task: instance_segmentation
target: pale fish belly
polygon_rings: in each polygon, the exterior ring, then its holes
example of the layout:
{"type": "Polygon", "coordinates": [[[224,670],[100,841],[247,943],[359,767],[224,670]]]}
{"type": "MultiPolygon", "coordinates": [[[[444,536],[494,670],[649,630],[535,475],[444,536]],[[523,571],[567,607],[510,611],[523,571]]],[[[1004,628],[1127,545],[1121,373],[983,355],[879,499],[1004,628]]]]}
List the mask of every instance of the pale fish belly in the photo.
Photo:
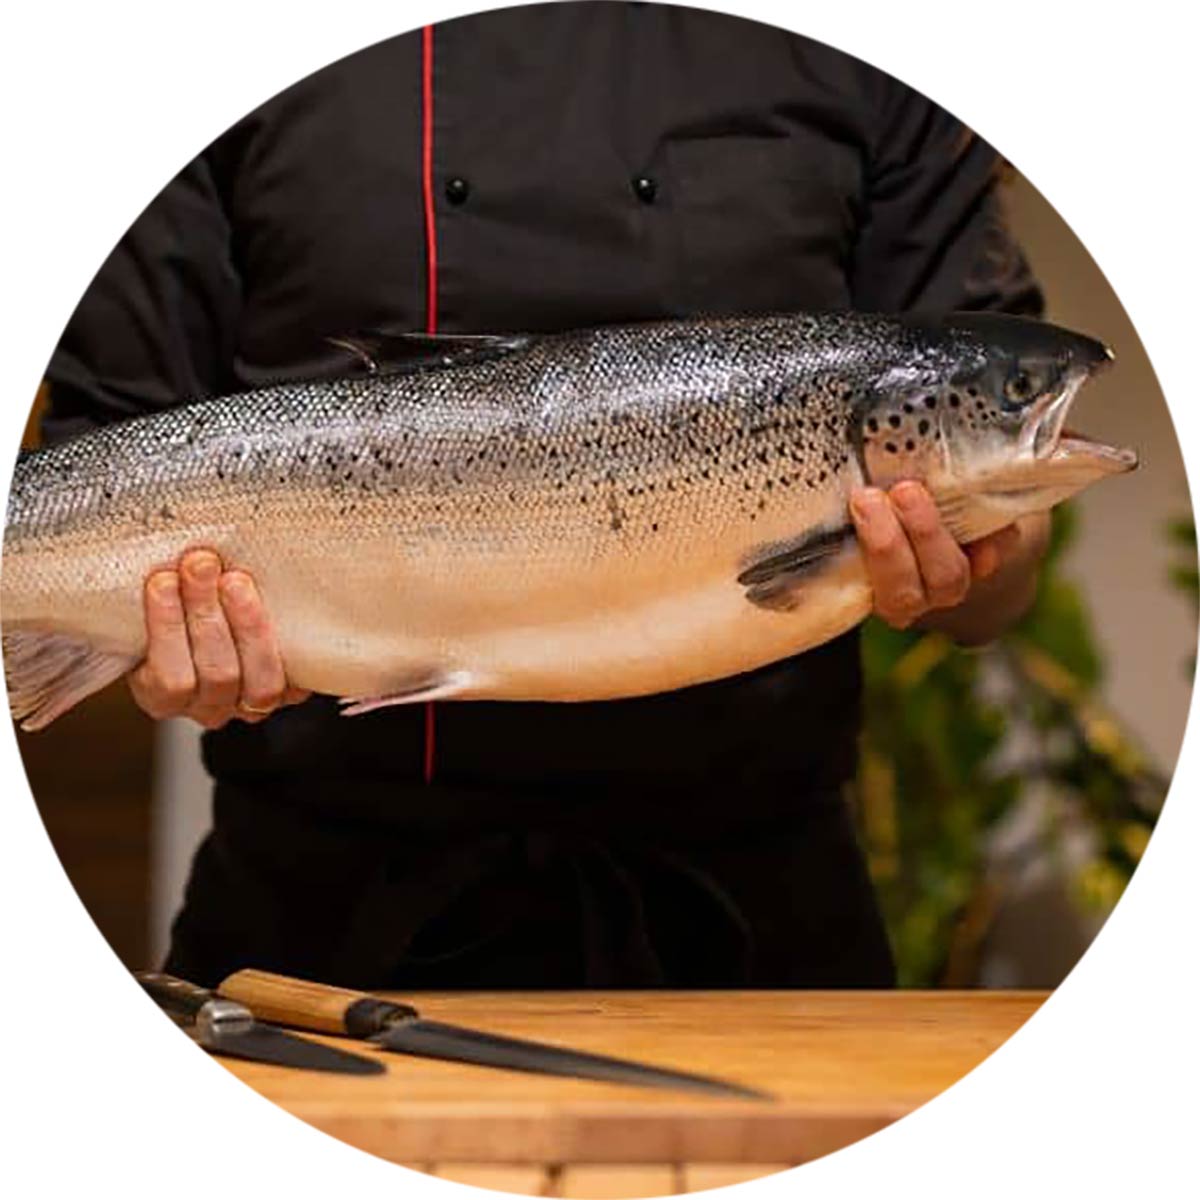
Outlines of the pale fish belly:
{"type": "MultiPolygon", "coordinates": [[[[815,646],[848,630],[865,618],[871,608],[871,594],[858,552],[851,548],[801,590],[794,608],[779,612],[751,605],[729,566],[668,591],[659,586],[625,587],[620,595],[595,577],[595,592],[577,586],[574,604],[539,610],[534,599],[521,616],[509,610],[502,616],[480,603],[473,624],[440,625],[435,616],[444,598],[419,580],[393,576],[388,590],[380,590],[377,579],[360,590],[354,614],[326,603],[318,591],[278,605],[277,628],[289,676],[296,684],[334,695],[359,699],[412,695],[421,699],[441,682],[444,698],[572,701],[616,698],[671,690],[746,671],[815,646]]],[[[458,597],[487,591],[488,581],[465,568],[458,597]]]]}
{"type": "Polygon", "coordinates": [[[618,698],[668,691],[737,674],[801,652],[849,630],[868,616],[872,596],[857,552],[852,552],[838,565],[808,585],[792,611],[771,611],[748,604],[742,587],[726,574],[686,591],[652,597],[623,609],[597,612],[570,624],[502,629],[486,640],[464,641],[451,648],[457,660],[466,664],[469,677],[479,672],[480,691],[467,684],[462,696],[569,701],[618,698]]]}

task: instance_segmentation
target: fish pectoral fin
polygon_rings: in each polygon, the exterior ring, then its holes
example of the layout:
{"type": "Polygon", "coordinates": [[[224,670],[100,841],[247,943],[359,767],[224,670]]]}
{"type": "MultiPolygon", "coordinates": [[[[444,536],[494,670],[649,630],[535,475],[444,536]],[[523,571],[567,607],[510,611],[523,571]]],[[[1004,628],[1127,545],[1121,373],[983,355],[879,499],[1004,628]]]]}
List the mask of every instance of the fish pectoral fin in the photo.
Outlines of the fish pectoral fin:
{"type": "Polygon", "coordinates": [[[954,539],[962,545],[971,540],[972,528],[971,515],[972,497],[963,493],[943,494],[934,493],[934,500],[943,524],[954,539]]]}
{"type": "Polygon", "coordinates": [[[69,635],[28,630],[3,632],[2,641],[5,673],[11,713],[23,730],[30,732],[41,729],[88,696],[100,690],[133,668],[139,660],[134,656],[105,653],[84,640],[69,635]]]}
{"type": "Polygon", "coordinates": [[[453,698],[464,693],[474,681],[474,677],[467,671],[434,671],[416,676],[398,686],[394,691],[371,697],[346,697],[340,699],[342,716],[357,716],[383,707],[453,698]]]}
{"type": "Polygon", "coordinates": [[[802,588],[816,577],[846,549],[854,543],[854,531],[850,525],[820,531],[789,542],[769,544],[760,548],[749,560],[736,580],[745,587],[747,600],[760,607],[776,611],[790,611],[798,605],[802,588]]]}
{"type": "Polygon", "coordinates": [[[528,335],[436,334],[405,332],[366,331],[352,335],[326,338],[329,344],[352,355],[358,368],[368,374],[376,374],[463,365],[468,362],[496,358],[526,347],[534,340],[528,335]]]}

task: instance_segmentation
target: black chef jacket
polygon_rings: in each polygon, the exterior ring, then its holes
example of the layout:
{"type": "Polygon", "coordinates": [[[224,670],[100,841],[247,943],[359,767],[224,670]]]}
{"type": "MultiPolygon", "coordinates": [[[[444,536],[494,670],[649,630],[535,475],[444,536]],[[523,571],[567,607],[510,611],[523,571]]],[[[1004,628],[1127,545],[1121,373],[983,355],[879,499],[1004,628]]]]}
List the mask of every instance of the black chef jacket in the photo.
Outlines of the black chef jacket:
{"type": "MultiPolygon", "coordinates": [[[[540,330],[688,314],[841,308],[1038,310],[1040,296],[998,213],[996,153],[933,103],[854,59],[768,26],[701,11],[647,4],[571,3],[502,10],[394,38],[337,62],[270,100],[212,143],[151,203],[105,263],[77,309],[52,360],[48,436],[299,373],[320,359],[325,337],[380,327],[450,331],[540,330]]],[[[244,964],[372,987],[881,985],[891,981],[891,960],[840,788],[854,770],[860,687],[856,637],[849,635],[787,662],[709,685],[628,701],[555,705],[475,702],[398,708],[343,720],[327,698],[204,736],[204,760],[215,781],[214,828],[198,853],[167,967],[209,984],[244,964]]]]}

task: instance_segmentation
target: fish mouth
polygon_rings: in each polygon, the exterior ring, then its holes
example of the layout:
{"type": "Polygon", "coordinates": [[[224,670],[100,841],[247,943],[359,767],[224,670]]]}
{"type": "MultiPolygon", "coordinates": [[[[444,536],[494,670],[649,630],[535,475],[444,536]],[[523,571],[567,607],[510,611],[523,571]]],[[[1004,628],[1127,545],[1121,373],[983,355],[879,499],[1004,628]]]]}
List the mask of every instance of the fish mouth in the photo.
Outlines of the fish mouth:
{"type": "Polygon", "coordinates": [[[1058,392],[1051,393],[1035,404],[1025,424],[1022,440],[1035,465],[1047,465],[1057,469],[1065,467],[1087,469],[1091,474],[1119,474],[1135,469],[1138,464],[1138,455],[1132,448],[1113,446],[1066,427],[1068,413],[1083,383],[1096,372],[1090,370],[1076,375],[1058,392]]]}

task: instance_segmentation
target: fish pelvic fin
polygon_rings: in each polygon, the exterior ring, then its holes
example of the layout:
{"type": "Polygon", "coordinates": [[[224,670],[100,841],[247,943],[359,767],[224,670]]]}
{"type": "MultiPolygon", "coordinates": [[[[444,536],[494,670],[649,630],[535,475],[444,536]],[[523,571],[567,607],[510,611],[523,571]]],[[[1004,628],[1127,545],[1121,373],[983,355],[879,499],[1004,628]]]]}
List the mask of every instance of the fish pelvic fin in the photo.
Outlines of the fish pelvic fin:
{"type": "Polygon", "coordinates": [[[746,599],[757,606],[774,611],[791,611],[798,606],[803,586],[815,578],[855,541],[853,527],[846,525],[809,534],[793,541],[764,545],[751,554],[736,581],[746,588],[746,599]]]}
{"type": "Polygon", "coordinates": [[[456,698],[461,695],[476,681],[468,671],[457,670],[453,671],[433,671],[417,676],[397,686],[395,691],[372,697],[347,697],[340,700],[342,716],[356,716],[389,706],[456,698]]]}
{"type": "Polygon", "coordinates": [[[136,656],[105,653],[84,640],[70,635],[29,630],[3,632],[2,640],[5,674],[11,714],[23,730],[30,732],[40,730],[93,693],[97,692],[133,668],[138,660],[136,656]]]}

